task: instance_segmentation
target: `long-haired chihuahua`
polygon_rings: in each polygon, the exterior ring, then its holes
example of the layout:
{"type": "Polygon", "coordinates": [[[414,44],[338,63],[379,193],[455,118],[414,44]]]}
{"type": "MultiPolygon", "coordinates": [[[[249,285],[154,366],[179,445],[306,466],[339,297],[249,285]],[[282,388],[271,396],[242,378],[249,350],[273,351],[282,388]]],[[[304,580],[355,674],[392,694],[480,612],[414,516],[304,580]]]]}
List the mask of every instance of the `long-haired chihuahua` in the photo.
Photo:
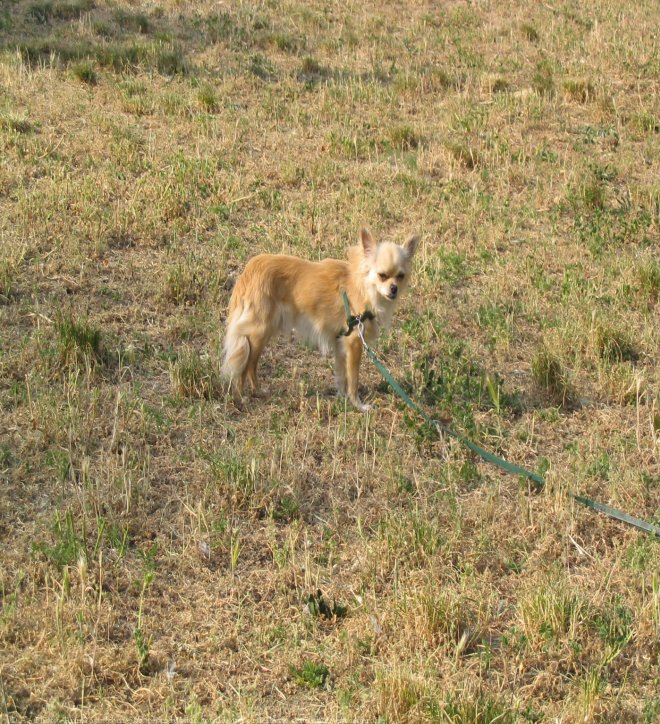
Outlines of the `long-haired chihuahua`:
{"type": "Polygon", "coordinates": [[[257,365],[265,346],[273,336],[294,331],[301,338],[318,346],[325,353],[334,352],[337,393],[347,396],[358,410],[364,411],[370,408],[361,402],[358,392],[358,376],[363,346],[357,332],[342,334],[346,329],[346,317],[341,295],[344,290],[350,301],[352,314],[370,313],[364,321],[364,337],[370,345],[376,340],[380,329],[389,327],[396,306],[408,283],[412,260],[420,237],[412,236],[402,246],[386,241],[376,242],[368,229],[361,229],[361,243],[349,250],[348,261],[330,259],[314,262],[287,255],[260,254],[250,259],[235,285],[231,296],[224,347],[223,373],[232,381],[234,389],[242,396],[247,381],[253,391],[257,391],[257,365]]]}

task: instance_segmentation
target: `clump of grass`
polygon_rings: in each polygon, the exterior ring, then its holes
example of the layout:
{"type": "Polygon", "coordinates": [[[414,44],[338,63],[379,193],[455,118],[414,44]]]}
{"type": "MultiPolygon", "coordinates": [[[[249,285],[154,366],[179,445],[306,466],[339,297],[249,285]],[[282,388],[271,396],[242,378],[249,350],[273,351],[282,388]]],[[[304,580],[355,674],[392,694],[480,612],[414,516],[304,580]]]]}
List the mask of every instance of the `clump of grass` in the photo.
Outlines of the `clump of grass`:
{"type": "Polygon", "coordinates": [[[327,666],[321,662],[316,662],[308,660],[303,663],[302,667],[290,666],[290,673],[297,683],[312,689],[317,688],[322,688],[326,683],[330,672],[327,666]]]}
{"type": "Polygon", "coordinates": [[[657,259],[652,259],[638,267],[637,273],[639,288],[640,292],[651,301],[656,301],[660,295],[660,263],[657,259]]]}
{"type": "Polygon", "coordinates": [[[126,11],[122,9],[117,9],[114,14],[115,21],[123,31],[145,34],[149,33],[151,28],[151,24],[147,16],[142,13],[135,13],[126,11]]]}
{"type": "Polygon", "coordinates": [[[604,322],[599,322],[594,326],[593,333],[593,341],[596,354],[598,358],[608,363],[612,363],[637,360],[639,356],[634,346],[626,334],[622,331],[604,322]]]}
{"type": "Polygon", "coordinates": [[[574,392],[567,373],[559,357],[543,346],[535,354],[532,359],[532,374],[534,381],[538,387],[555,401],[564,405],[570,403],[574,397],[574,392]]]}
{"type": "Polygon", "coordinates": [[[554,95],[555,91],[554,71],[551,63],[547,60],[542,60],[537,65],[532,80],[532,86],[539,95],[550,97],[554,95]]]}
{"type": "Polygon", "coordinates": [[[113,37],[115,32],[112,25],[108,22],[103,20],[94,20],[92,23],[92,32],[97,36],[106,39],[113,37]]]}
{"type": "Polygon", "coordinates": [[[537,29],[531,24],[527,23],[522,23],[521,30],[524,37],[531,42],[536,43],[540,40],[540,35],[537,29]]]}
{"type": "Polygon", "coordinates": [[[249,67],[249,72],[263,81],[270,82],[277,80],[277,72],[275,66],[266,58],[262,55],[256,54],[250,58],[249,67]]]}
{"type": "MultiPolygon", "coordinates": [[[[397,667],[390,671],[377,673],[375,684],[378,696],[378,711],[386,721],[412,721],[423,720],[420,710],[426,706],[432,707],[434,691],[430,683],[422,677],[411,674],[407,671],[397,667]]],[[[436,715],[431,718],[435,721],[443,721],[439,710],[436,715]]]]}
{"type": "Polygon", "coordinates": [[[325,599],[321,590],[317,590],[316,594],[310,594],[307,598],[307,609],[311,616],[323,618],[330,620],[334,620],[345,617],[347,612],[347,607],[335,601],[330,605],[325,599]]]}
{"type": "Polygon", "coordinates": [[[308,56],[302,59],[301,67],[297,75],[298,79],[307,81],[310,80],[317,79],[324,76],[328,73],[327,69],[318,61],[313,56],[308,56]]]}
{"type": "Polygon", "coordinates": [[[103,357],[101,342],[102,337],[101,331],[86,319],[77,320],[72,315],[59,314],[55,321],[56,346],[58,363],[64,367],[74,367],[82,365],[90,368],[101,362],[103,357]]]}
{"type": "Polygon", "coordinates": [[[652,133],[656,134],[660,132],[660,118],[652,113],[644,111],[645,112],[639,112],[632,115],[631,120],[632,125],[640,131],[644,133],[652,133]]]}
{"type": "MultiPolygon", "coordinates": [[[[440,720],[454,722],[468,722],[508,724],[512,724],[518,720],[516,712],[502,703],[497,699],[487,694],[468,692],[448,695],[441,710],[443,715],[440,720]]],[[[436,704],[437,709],[441,708],[436,704]]]]}
{"type": "Polygon", "coordinates": [[[28,7],[27,12],[28,17],[41,24],[48,24],[52,19],[59,20],[71,20],[79,18],[94,7],[94,0],[64,0],[57,2],[50,0],[45,0],[33,3],[28,7]]]}
{"type": "Polygon", "coordinates": [[[56,511],[52,529],[56,542],[52,545],[42,542],[37,542],[32,545],[32,553],[40,553],[60,569],[74,565],[79,558],[87,556],[85,541],[82,535],[77,529],[72,512],[68,511],[62,516],[59,511],[56,511]]]}
{"type": "Polygon", "coordinates": [[[179,263],[170,269],[164,281],[162,292],[162,298],[167,301],[177,304],[183,304],[195,302],[198,297],[199,289],[200,285],[196,271],[188,264],[184,265],[179,263]]]}
{"type": "Polygon", "coordinates": [[[408,125],[404,125],[400,126],[396,126],[389,131],[389,140],[393,147],[399,150],[406,151],[417,149],[421,143],[421,138],[414,128],[408,125]]]}
{"type": "Polygon", "coordinates": [[[205,84],[199,88],[197,92],[197,100],[200,106],[208,113],[213,113],[217,112],[219,106],[216,92],[212,85],[208,84],[205,84]]]}
{"type": "Polygon", "coordinates": [[[188,72],[188,65],[185,59],[183,51],[180,47],[176,46],[169,48],[162,48],[157,51],[155,63],[156,67],[161,74],[170,76],[179,75],[186,75],[188,72]]]}
{"type": "Polygon", "coordinates": [[[501,77],[497,77],[499,78],[494,79],[491,86],[492,93],[505,93],[509,91],[511,87],[509,81],[501,77]]]}
{"type": "Polygon", "coordinates": [[[216,398],[222,387],[219,375],[212,364],[208,359],[202,359],[199,354],[192,350],[187,349],[178,355],[177,361],[170,363],[170,381],[173,392],[182,397],[209,399],[216,398]]]}
{"type": "Polygon", "coordinates": [[[421,600],[423,619],[427,632],[433,639],[451,646],[456,655],[470,652],[475,644],[483,635],[483,623],[480,612],[464,597],[444,592],[437,595],[425,595],[421,600]]]}
{"type": "Polygon", "coordinates": [[[0,301],[8,302],[12,294],[15,278],[14,270],[11,264],[5,260],[0,260],[0,301]]]}
{"type": "Polygon", "coordinates": [[[20,134],[26,134],[32,132],[35,128],[34,124],[26,119],[13,116],[0,116],[0,130],[5,130],[20,134]]]}
{"type": "Polygon", "coordinates": [[[605,209],[607,205],[606,180],[598,174],[593,171],[585,175],[582,181],[570,189],[568,197],[569,202],[574,210],[595,211],[605,209]]]}
{"type": "Polygon", "coordinates": [[[96,55],[97,62],[103,67],[110,68],[116,72],[124,72],[132,70],[139,66],[145,57],[145,49],[141,46],[131,43],[127,44],[119,43],[105,45],[97,50],[96,55]]]}
{"type": "Polygon", "coordinates": [[[296,53],[300,51],[301,47],[304,43],[299,39],[289,33],[281,32],[268,33],[267,40],[276,46],[281,51],[289,53],[296,53]]]}
{"type": "Polygon", "coordinates": [[[587,606],[579,596],[562,580],[547,581],[536,587],[534,591],[520,601],[519,608],[524,630],[529,640],[533,643],[541,644],[542,642],[552,640],[557,641],[574,639],[580,626],[585,622],[588,613],[587,606]]]}
{"type": "Polygon", "coordinates": [[[571,99],[581,103],[587,103],[595,98],[595,91],[594,87],[590,81],[584,80],[569,79],[564,81],[563,88],[565,95],[571,99]]]}
{"type": "Polygon", "coordinates": [[[480,162],[480,154],[475,148],[469,145],[461,143],[450,143],[447,147],[451,155],[465,167],[471,170],[476,169],[480,162]]]}
{"type": "Polygon", "coordinates": [[[98,81],[98,77],[95,68],[88,62],[80,62],[72,67],[72,72],[75,78],[88,85],[96,85],[98,81]]]}

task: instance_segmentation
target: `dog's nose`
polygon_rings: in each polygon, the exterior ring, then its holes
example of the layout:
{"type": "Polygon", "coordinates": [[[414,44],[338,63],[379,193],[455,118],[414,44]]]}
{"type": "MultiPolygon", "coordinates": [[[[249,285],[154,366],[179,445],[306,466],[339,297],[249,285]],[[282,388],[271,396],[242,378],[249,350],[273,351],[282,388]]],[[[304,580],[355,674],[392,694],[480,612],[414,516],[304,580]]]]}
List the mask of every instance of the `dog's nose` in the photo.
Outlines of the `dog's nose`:
{"type": "Polygon", "coordinates": [[[390,289],[390,293],[392,297],[396,296],[398,289],[397,285],[395,284],[391,284],[390,289]]]}

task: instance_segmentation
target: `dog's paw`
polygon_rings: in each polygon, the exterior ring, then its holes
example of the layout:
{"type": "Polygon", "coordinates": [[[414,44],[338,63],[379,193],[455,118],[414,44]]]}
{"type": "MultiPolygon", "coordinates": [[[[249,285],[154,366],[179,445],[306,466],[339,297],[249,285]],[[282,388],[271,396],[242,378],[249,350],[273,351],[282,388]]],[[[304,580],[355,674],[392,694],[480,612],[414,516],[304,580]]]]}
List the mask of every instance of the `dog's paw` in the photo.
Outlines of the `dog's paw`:
{"type": "Polygon", "coordinates": [[[358,399],[359,400],[353,401],[353,403],[357,410],[364,413],[370,411],[372,408],[373,410],[372,405],[363,403],[358,399]]]}

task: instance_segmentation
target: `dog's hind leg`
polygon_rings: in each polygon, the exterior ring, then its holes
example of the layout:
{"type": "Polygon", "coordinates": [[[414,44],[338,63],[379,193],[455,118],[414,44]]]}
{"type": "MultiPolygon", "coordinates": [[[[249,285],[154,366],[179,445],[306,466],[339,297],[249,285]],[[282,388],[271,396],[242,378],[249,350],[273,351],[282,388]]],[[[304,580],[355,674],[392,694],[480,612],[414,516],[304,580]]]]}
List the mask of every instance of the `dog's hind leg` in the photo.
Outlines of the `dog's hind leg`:
{"type": "Polygon", "coordinates": [[[264,348],[268,341],[270,336],[268,330],[263,328],[258,328],[250,330],[249,339],[249,344],[250,350],[246,366],[243,374],[242,383],[248,382],[253,392],[258,394],[257,366],[264,348]]]}

